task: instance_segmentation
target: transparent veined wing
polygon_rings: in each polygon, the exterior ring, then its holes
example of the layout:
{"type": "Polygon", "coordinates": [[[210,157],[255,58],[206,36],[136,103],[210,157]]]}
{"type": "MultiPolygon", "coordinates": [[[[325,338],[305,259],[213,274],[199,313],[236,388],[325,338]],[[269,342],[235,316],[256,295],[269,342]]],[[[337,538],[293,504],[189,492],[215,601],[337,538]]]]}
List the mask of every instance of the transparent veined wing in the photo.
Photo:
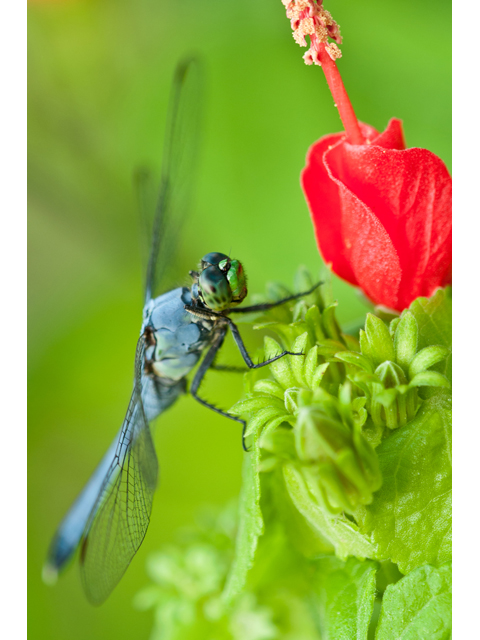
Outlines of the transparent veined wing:
{"type": "Polygon", "coordinates": [[[85,529],[80,551],[80,561],[82,581],[86,595],[93,604],[101,604],[109,595],[123,575],[143,540],[149,523],[158,472],[158,464],[150,430],[142,402],[142,370],[144,359],[145,346],[143,337],[138,341],[135,363],[135,379],[134,388],[111,465],[107,472],[85,529]]]}
{"type": "MultiPolygon", "coordinates": [[[[125,418],[119,433],[82,491],[60,524],[52,541],[43,575],[46,582],[53,582],[80,545],[80,560],[83,586],[90,601],[95,604],[102,603],[120,580],[144,538],[149,522],[158,473],[158,463],[146,414],[151,421],[170,405],[183,390],[182,381],[173,387],[159,388],[157,382],[144,374],[145,343],[142,335],[136,347],[134,387],[125,418]]],[[[149,224],[150,248],[146,280],[146,301],[157,294],[162,276],[172,257],[175,248],[174,237],[189,206],[193,183],[193,174],[198,146],[201,97],[201,72],[199,62],[191,58],[179,63],[175,74],[169,108],[159,198],[153,219],[149,224]]],[[[147,184],[146,175],[140,178],[140,185],[147,184]]]]}
{"type": "MultiPolygon", "coordinates": [[[[174,257],[178,246],[179,234],[183,221],[191,203],[200,138],[201,117],[203,98],[203,73],[200,61],[194,57],[189,57],[178,64],[174,77],[168,111],[159,193],[158,199],[154,213],[153,221],[148,222],[149,215],[144,213],[150,233],[150,246],[145,285],[145,303],[163,292],[159,289],[170,267],[175,264],[174,257]]],[[[148,190],[149,174],[145,171],[140,171],[136,177],[141,209],[148,209],[148,199],[144,197],[148,190]]]]}

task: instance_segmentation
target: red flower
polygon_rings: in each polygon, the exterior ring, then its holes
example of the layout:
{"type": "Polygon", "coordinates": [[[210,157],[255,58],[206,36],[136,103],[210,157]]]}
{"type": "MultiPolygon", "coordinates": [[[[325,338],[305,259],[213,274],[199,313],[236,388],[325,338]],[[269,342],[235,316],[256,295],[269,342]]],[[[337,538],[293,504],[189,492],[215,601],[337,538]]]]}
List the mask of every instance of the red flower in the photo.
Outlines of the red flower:
{"type": "Polygon", "coordinates": [[[381,135],[368,125],[359,125],[367,144],[354,145],[347,143],[344,133],[327,135],[313,145],[307,154],[307,165],[302,174],[302,184],[314,225],[319,250],[337,275],[362,289],[373,302],[401,311],[417,297],[431,295],[435,289],[451,281],[451,248],[452,230],[451,217],[452,185],[451,178],[442,160],[428,150],[417,148],[405,149],[400,120],[393,119],[381,135]]]}
{"type": "Polygon", "coordinates": [[[310,46],[304,57],[306,63],[321,66],[345,129],[345,133],[326,135],[312,146],[307,157],[307,165],[302,174],[302,184],[313,221],[319,250],[337,275],[362,289],[373,302],[401,311],[417,297],[431,295],[437,287],[451,283],[451,217],[452,185],[451,178],[443,162],[428,150],[416,148],[406,149],[400,120],[392,119],[384,132],[380,134],[370,126],[358,122],[335,62],[342,55],[337,45],[341,43],[340,30],[330,14],[323,7],[323,0],[282,0],[290,20],[296,42],[307,47],[306,35],[310,38],[310,46]]]}

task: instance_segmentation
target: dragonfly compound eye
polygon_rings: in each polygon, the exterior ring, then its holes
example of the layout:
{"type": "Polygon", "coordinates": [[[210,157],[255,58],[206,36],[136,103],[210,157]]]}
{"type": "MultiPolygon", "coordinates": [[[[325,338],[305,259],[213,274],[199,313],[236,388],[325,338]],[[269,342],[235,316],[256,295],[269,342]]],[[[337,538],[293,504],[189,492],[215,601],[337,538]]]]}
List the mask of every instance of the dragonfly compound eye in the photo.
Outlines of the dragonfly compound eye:
{"type": "Polygon", "coordinates": [[[232,297],[232,303],[237,304],[243,301],[247,294],[247,289],[246,276],[241,263],[237,260],[232,260],[228,259],[218,264],[218,267],[223,271],[227,270],[226,276],[230,285],[232,297]]]}
{"type": "Polygon", "coordinates": [[[206,306],[212,310],[218,312],[222,311],[230,306],[232,302],[232,293],[230,285],[225,274],[220,270],[218,266],[212,265],[204,269],[200,275],[199,280],[199,288],[202,294],[203,300],[206,306]]]}
{"type": "Polygon", "coordinates": [[[219,265],[220,262],[224,262],[225,260],[229,260],[228,256],[222,253],[216,252],[212,252],[207,254],[202,258],[201,263],[201,269],[204,269],[209,266],[214,265],[219,265]]]}

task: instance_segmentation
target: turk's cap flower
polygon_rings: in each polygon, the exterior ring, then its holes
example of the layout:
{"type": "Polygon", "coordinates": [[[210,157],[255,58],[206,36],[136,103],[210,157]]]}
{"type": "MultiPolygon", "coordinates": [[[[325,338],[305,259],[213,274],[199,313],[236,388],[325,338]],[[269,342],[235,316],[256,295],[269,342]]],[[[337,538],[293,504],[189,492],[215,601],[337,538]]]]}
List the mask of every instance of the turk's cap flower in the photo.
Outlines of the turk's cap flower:
{"type": "Polygon", "coordinates": [[[426,149],[406,148],[400,120],[392,118],[383,134],[358,121],[335,61],[341,55],[336,44],[341,42],[338,25],[323,7],[323,0],[282,0],[291,23],[295,41],[306,47],[305,35],[310,38],[310,48],[305,57],[306,62],[321,66],[344,127],[344,132],[324,136],[310,147],[301,181],[314,226],[319,251],[336,274],[353,285],[359,286],[374,303],[399,311],[405,309],[416,297],[433,295],[435,289],[451,283],[452,183],[448,171],[441,159],[426,149]]]}
{"type": "Polygon", "coordinates": [[[433,295],[435,289],[451,282],[452,228],[451,212],[452,192],[451,178],[442,160],[426,149],[416,148],[406,149],[400,120],[392,119],[382,134],[368,125],[359,124],[365,140],[364,144],[350,144],[343,133],[324,136],[310,148],[301,181],[310,211],[320,252],[338,276],[362,289],[373,302],[400,311],[406,308],[416,297],[433,295]]]}

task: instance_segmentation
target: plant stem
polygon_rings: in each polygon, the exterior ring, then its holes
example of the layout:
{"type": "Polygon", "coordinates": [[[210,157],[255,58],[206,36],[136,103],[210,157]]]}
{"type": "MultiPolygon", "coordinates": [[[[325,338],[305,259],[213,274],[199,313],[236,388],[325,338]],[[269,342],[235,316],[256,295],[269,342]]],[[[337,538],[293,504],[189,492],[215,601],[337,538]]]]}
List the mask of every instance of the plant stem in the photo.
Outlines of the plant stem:
{"type": "Polygon", "coordinates": [[[346,133],[348,142],[355,145],[365,144],[354,110],[344,86],[341,76],[335,62],[329,55],[325,49],[325,45],[322,42],[317,49],[321,64],[324,73],[335,104],[337,108],[346,133]]]}

